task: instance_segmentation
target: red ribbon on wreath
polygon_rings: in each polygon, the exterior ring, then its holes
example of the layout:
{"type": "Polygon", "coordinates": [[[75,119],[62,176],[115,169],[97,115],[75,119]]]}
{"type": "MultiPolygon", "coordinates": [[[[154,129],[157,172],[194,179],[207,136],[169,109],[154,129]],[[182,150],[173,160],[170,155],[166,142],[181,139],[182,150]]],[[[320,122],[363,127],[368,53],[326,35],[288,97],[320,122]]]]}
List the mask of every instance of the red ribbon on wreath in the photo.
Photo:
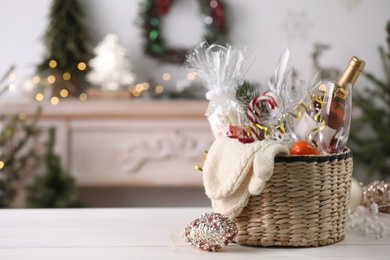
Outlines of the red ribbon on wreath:
{"type": "Polygon", "coordinates": [[[216,24],[217,24],[220,29],[224,29],[225,27],[224,7],[224,5],[220,2],[215,0],[211,0],[210,2],[215,1],[217,4],[214,6],[212,6],[212,15],[214,19],[216,24]]]}
{"type": "Polygon", "coordinates": [[[157,8],[157,12],[161,15],[163,15],[167,13],[169,9],[170,5],[170,0],[155,0],[156,8],[157,8]]]}

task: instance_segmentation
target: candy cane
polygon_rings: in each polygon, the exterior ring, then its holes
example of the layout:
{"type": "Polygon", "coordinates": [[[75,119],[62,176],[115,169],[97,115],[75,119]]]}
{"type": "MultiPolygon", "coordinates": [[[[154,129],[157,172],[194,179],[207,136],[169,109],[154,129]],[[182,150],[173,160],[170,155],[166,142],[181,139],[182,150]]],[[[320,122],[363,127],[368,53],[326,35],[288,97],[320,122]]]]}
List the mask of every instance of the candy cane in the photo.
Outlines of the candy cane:
{"type": "Polygon", "coordinates": [[[256,97],[252,99],[248,106],[248,120],[249,120],[251,124],[250,128],[252,137],[256,140],[259,140],[260,138],[260,130],[258,127],[254,126],[260,122],[260,116],[261,102],[258,102],[259,96],[256,96],[256,97]]]}
{"type": "Polygon", "coordinates": [[[252,137],[256,140],[260,140],[261,136],[261,130],[259,126],[260,124],[261,126],[261,106],[264,101],[267,104],[271,110],[278,106],[277,98],[276,95],[271,92],[264,92],[261,96],[257,96],[252,99],[248,106],[248,119],[251,123],[250,129],[251,131],[252,137]]]}
{"type": "Polygon", "coordinates": [[[268,91],[267,91],[262,94],[262,95],[266,95],[264,96],[268,97],[268,101],[271,109],[273,109],[279,105],[278,97],[272,92],[268,91]]]}

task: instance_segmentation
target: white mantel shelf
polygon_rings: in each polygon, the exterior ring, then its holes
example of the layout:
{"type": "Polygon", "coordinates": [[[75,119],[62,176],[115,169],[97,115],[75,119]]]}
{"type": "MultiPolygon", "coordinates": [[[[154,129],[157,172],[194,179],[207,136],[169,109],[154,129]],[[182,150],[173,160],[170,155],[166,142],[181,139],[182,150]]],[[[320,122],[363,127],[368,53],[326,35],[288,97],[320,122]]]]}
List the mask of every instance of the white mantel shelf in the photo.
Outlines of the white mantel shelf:
{"type": "Polygon", "coordinates": [[[214,259],[261,259],[284,260],[292,259],[323,260],[327,259],[338,260],[371,260],[388,260],[390,253],[390,238],[375,239],[354,233],[347,233],[345,240],[338,243],[321,247],[301,248],[268,248],[244,246],[231,244],[217,252],[205,252],[187,244],[179,235],[186,225],[204,213],[211,212],[211,208],[129,208],[123,209],[115,208],[107,209],[6,209],[0,211],[0,260],[65,260],[92,259],[96,260],[105,259],[214,259]]]}
{"type": "Polygon", "coordinates": [[[44,128],[54,126],[57,130],[56,152],[60,155],[64,168],[75,177],[77,184],[81,187],[150,186],[157,187],[200,187],[202,183],[202,178],[200,173],[194,170],[194,165],[202,162],[201,155],[203,151],[208,149],[214,139],[204,114],[207,108],[207,101],[183,100],[148,100],[126,99],[93,99],[85,101],[71,100],[61,100],[58,105],[53,105],[48,102],[12,103],[0,102],[0,114],[12,116],[23,112],[27,119],[31,119],[35,114],[39,106],[43,109],[38,124],[44,128]]]}

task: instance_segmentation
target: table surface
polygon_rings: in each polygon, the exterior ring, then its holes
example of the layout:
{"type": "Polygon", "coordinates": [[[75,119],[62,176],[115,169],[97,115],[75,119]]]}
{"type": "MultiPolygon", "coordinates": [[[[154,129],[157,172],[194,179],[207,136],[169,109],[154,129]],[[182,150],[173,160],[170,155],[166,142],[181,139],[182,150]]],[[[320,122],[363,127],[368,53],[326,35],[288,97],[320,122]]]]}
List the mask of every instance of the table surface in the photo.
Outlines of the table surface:
{"type": "Polygon", "coordinates": [[[99,209],[10,209],[0,210],[0,260],[46,259],[171,259],[305,259],[390,259],[390,237],[377,239],[349,232],[344,241],[327,246],[312,248],[268,248],[244,246],[231,244],[217,252],[205,252],[187,244],[179,235],[186,225],[204,213],[211,212],[210,208],[103,208],[99,209]]]}

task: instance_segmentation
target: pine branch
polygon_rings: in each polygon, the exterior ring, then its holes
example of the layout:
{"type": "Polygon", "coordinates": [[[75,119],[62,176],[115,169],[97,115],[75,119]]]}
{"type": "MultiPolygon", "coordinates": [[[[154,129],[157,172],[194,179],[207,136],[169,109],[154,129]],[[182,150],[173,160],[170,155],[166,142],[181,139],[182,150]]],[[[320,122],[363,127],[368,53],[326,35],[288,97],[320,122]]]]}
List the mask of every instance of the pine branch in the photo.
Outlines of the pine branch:
{"type": "MultiPolygon", "coordinates": [[[[13,66],[15,65],[11,65],[11,66],[6,72],[0,79],[0,84],[2,84],[9,76],[13,71],[15,67],[13,66]]],[[[8,85],[5,86],[0,89],[0,96],[8,90],[8,85]]]]}
{"type": "Polygon", "coordinates": [[[379,86],[382,89],[386,91],[384,92],[386,92],[388,88],[388,84],[385,82],[376,78],[377,77],[372,74],[373,73],[366,72],[362,74],[368,79],[368,80],[375,85],[379,86]]]}
{"type": "Polygon", "coordinates": [[[41,112],[41,108],[39,107],[34,118],[33,122],[31,124],[27,124],[24,122],[19,120],[18,115],[14,116],[10,124],[2,137],[1,144],[2,146],[8,143],[13,146],[12,151],[9,155],[4,158],[3,161],[5,166],[11,165],[15,161],[18,154],[26,145],[30,138],[39,134],[41,130],[37,127],[37,123],[41,112]],[[13,138],[17,129],[18,124],[21,124],[24,133],[24,137],[16,142],[13,138]],[[11,133],[11,135],[7,137],[7,132],[11,133]]]}
{"type": "Polygon", "coordinates": [[[0,207],[9,206],[16,194],[15,186],[22,177],[26,177],[30,173],[36,169],[39,161],[39,156],[36,152],[34,145],[29,145],[28,142],[35,139],[38,135],[40,131],[36,125],[39,115],[40,107],[32,123],[27,123],[24,121],[20,120],[18,115],[13,116],[12,118],[7,118],[1,115],[0,119],[2,122],[6,121],[0,135],[0,146],[1,150],[0,159],[4,163],[4,167],[2,169],[0,181],[0,207]]]}
{"type": "Polygon", "coordinates": [[[244,81],[242,85],[238,86],[236,89],[236,99],[241,103],[243,107],[247,107],[253,98],[254,98],[259,95],[260,95],[259,88],[259,87],[254,85],[247,81],[244,81]]]}
{"type": "Polygon", "coordinates": [[[11,66],[7,71],[0,79],[0,84],[7,79],[7,77],[11,74],[15,67],[13,66],[15,65],[11,65],[11,66]]]}

